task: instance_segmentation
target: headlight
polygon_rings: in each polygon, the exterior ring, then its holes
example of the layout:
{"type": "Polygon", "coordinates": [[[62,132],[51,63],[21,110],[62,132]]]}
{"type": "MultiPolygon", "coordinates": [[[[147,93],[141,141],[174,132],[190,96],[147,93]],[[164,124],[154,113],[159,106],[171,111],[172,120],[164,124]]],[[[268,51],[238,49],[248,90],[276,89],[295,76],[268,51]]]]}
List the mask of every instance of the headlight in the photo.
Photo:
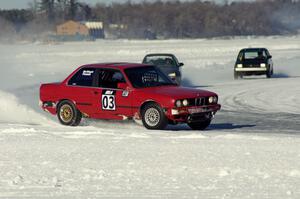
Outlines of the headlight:
{"type": "Polygon", "coordinates": [[[181,100],[177,100],[175,103],[176,107],[181,107],[182,105],[182,104],[181,100]]]}
{"type": "Polygon", "coordinates": [[[172,73],[168,74],[168,76],[172,78],[176,77],[176,73],[172,73]]]}
{"type": "Polygon", "coordinates": [[[209,104],[216,103],[217,103],[218,99],[217,96],[211,96],[211,98],[210,96],[208,100],[209,104]]]}
{"type": "Polygon", "coordinates": [[[188,100],[186,99],[185,98],[182,102],[183,106],[188,106],[188,100]]]}
{"type": "Polygon", "coordinates": [[[216,103],[218,102],[218,97],[215,96],[213,102],[216,103]]]}
{"type": "Polygon", "coordinates": [[[242,68],[243,66],[243,64],[237,64],[237,68],[242,68]]]}
{"type": "Polygon", "coordinates": [[[266,67],[266,64],[265,63],[261,63],[260,66],[261,67],[266,67]]]}

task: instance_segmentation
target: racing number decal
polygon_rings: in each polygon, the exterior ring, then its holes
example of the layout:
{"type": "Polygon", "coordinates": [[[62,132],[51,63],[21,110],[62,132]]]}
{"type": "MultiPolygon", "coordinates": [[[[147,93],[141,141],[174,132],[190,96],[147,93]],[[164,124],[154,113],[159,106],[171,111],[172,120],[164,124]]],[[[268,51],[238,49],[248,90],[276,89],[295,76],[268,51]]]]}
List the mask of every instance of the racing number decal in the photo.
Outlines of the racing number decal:
{"type": "Polygon", "coordinates": [[[111,90],[103,90],[102,93],[102,109],[105,110],[115,110],[116,108],[115,100],[115,96],[116,92],[111,90]]]}
{"type": "Polygon", "coordinates": [[[102,95],[102,108],[105,110],[115,110],[115,96],[111,95],[102,95]]]}

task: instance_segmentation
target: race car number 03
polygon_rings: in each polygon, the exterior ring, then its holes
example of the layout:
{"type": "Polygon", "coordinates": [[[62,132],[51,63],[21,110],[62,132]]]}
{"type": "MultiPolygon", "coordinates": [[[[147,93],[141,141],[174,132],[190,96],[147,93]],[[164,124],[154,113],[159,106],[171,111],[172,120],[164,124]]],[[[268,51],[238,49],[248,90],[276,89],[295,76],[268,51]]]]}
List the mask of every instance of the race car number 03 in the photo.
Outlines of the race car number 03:
{"type": "Polygon", "coordinates": [[[113,95],[102,95],[102,109],[105,110],[115,110],[116,107],[115,102],[115,96],[113,95]]]}

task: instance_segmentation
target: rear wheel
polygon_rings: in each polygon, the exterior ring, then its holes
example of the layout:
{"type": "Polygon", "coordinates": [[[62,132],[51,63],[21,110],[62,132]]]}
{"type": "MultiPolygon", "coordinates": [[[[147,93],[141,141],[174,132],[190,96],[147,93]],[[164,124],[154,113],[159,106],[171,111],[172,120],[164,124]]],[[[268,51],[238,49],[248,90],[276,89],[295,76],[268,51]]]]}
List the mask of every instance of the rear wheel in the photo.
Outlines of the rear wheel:
{"type": "Polygon", "coordinates": [[[64,100],[58,104],[57,115],[59,120],[61,124],[71,126],[76,126],[80,123],[82,116],[81,112],[77,109],[73,103],[67,100],[64,100]]]}
{"type": "Polygon", "coordinates": [[[269,70],[267,70],[266,76],[267,78],[271,78],[272,74],[273,73],[269,70]]]}
{"type": "Polygon", "coordinates": [[[163,110],[162,109],[158,104],[154,103],[148,103],[150,104],[146,104],[144,108],[143,108],[141,112],[143,125],[148,129],[164,129],[166,126],[168,122],[163,110]]]}
{"type": "Polygon", "coordinates": [[[196,122],[188,123],[188,124],[190,127],[191,128],[194,130],[203,130],[205,129],[210,125],[211,121],[210,119],[202,122],[196,122]]]}

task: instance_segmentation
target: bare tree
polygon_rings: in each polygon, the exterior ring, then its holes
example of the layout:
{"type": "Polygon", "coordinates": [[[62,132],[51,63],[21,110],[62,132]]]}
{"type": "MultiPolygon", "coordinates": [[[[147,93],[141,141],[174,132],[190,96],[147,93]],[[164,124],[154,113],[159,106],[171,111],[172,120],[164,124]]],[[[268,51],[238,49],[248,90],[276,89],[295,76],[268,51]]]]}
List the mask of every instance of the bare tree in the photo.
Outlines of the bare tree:
{"type": "Polygon", "coordinates": [[[48,19],[48,22],[51,23],[55,20],[55,0],[41,0],[40,5],[40,11],[45,12],[46,15],[48,19]]]}

